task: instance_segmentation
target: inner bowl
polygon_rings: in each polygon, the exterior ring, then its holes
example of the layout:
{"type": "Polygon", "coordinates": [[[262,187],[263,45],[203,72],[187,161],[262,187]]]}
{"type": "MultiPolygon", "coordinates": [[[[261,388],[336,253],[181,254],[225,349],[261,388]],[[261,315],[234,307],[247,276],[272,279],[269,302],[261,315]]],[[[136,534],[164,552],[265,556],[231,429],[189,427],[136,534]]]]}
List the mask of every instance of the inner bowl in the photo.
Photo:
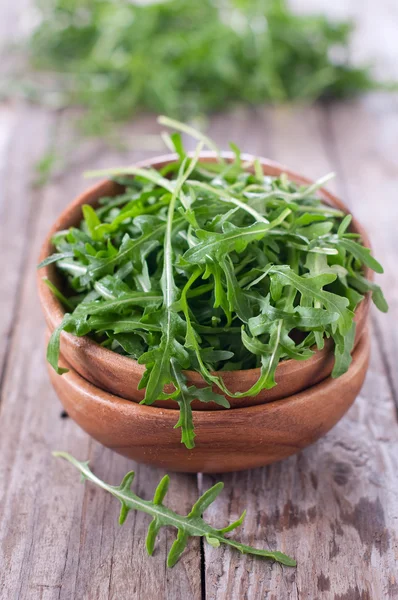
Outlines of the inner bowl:
{"type": "MultiPolygon", "coordinates": [[[[137,389],[145,368],[136,361],[105,348],[87,336],[78,337],[62,331],[61,338],[61,352],[68,364],[80,375],[95,385],[118,396],[137,402],[142,401],[145,391],[137,389]]],[[[334,361],[332,340],[326,340],[323,350],[316,350],[313,356],[306,361],[284,360],[277,367],[275,376],[276,386],[267,390],[262,390],[256,397],[228,398],[232,408],[238,408],[261,404],[287,397],[318,383],[330,375],[334,361]]],[[[42,248],[39,261],[42,261],[54,251],[51,239],[57,231],[67,229],[72,226],[78,226],[82,218],[82,204],[89,204],[95,207],[101,197],[118,195],[123,187],[109,179],[90,188],[75,199],[61,214],[49,231],[42,248]]],[[[45,276],[57,286],[62,281],[53,263],[38,271],[38,286],[40,299],[48,329],[51,333],[60,323],[65,312],[64,307],[42,280],[45,276]]],[[[234,392],[243,391],[250,388],[258,379],[260,370],[256,369],[224,371],[220,374],[229,390],[234,392]]],[[[308,185],[314,182],[275,162],[264,159],[259,159],[265,175],[278,176],[285,172],[291,180],[297,183],[308,185]]],[[[356,330],[354,349],[361,338],[367,321],[371,295],[367,294],[355,311],[356,330]]],[[[159,169],[176,160],[178,156],[173,154],[152,159],[136,164],[142,168],[148,167],[159,169]]],[[[348,209],[343,202],[322,187],[318,192],[319,197],[327,204],[348,213],[348,209]]],[[[197,387],[203,387],[207,385],[200,374],[194,371],[185,371],[188,383],[197,387]]],[[[365,231],[354,217],[351,224],[351,231],[360,234],[363,244],[369,247],[369,240],[365,231]]],[[[195,400],[192,405],[194,410],[216,410],[221,408],[214,403],[204,404],[195,400]]],[[[200,157],[201,162],[216,162],[216,154],[204,151],[200,157]]],[[[173,408],[175,403],[171,400],[154,404],[163,408],[173,408]]],[[[233,161],[233,155],[225,152],[224,157],[228,162],[233,161]]],[[[366,267],[364,275],[368,278],[372,278],[372,271],[366,267]]],[[[242,155],[243,160],[254,160],[251,155],[242,155]]],[[[214,391],[221,393],[215,386],[214,391]]]]}
{"type": "Polygon", "coordinates": [[[104,445],[133,460],[173,471],[214,473],[241,470],[263,466],[286,458],[313,443],[330,430],[342,417],[354,401],[364,381],[369,359],[369,333],[365,331],[353,354],[353,359],[348,371],[337,379],[328,378],[316,385],[284,399],[256,406],[222,411],[195,411],[193,416],[196,434],[194,450],[188,450],[180,441],[180,431],[173,428],[179,417],[179,411],[138,404],[111,394],[93,385],[72,369],[61,377],[48,365],[50,379],[66,411],[87,433],[104,445]]]}

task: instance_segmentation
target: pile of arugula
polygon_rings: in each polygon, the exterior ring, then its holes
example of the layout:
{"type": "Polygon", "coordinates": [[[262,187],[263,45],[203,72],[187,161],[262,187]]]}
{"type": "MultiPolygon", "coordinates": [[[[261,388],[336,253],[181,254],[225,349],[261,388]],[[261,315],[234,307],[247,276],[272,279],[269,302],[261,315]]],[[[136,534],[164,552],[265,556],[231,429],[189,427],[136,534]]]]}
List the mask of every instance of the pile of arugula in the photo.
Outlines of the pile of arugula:
{"type": "Polygon", "coordinates": [[[348,371],[355,336],[354,309],[370,289],[376,306],[384,312],[388,308],[380,288],[363,276],[363,266],[382,274],[382,268],[355,233],[349,231],[351,216],[324,204],[316,194],[327,178],[309,186],[298,186],[285,176],[273,177],[264,176],[259,162],[244,163],[237,148],[233,146],[235,159],[228,163],[216,149],[218,160],[213,163],[200,162],[202,146],[215,148],[212,141],[185,125],[161,116],[160,123],[194,136],[200,142],[193,157],[186,155],[179,132],[166,137],[176,152],[176,160],[159,171],[131,167],[102,171],[93,174],[112,176],[125,187],[119,195],[101,199],[98,208],[84,205],[81,225],[57,233],[53,239],[56,251],[39,266],[55,262],[64,279],[65,286],[62,292],[51,286],[68,311],[59,327],[53,332],[48,347],[48,360],[58,372],[60,333],[64,330],[79,336],[88,334],[104,346],[133,358],[147,367],[139,386],[146,389],[144,403],[150,405],[157,400],[173,399],[180,408],[180,418],[176,426],[182,428],[182,441],[188,449],[194,447],[194,432],[191,403],[194,399],[229,406],[224,394],[231,397],[253,396],[275,385],[274,374],[280,361],[286,359],[305,360],[331,336],[335,343],[334,378],[348,371]],[[221,371],[260,367],[258,380],[252,387],[233,394],[224,384],[221,371]],[[201,374],[208,387],[200,389],[189,386],[184,375],[184,369],[193,369],[201,374]],[[172,393],[164,392],[166,384],[172,384],[172,393]]]}
{"type": "Polygon", "coordinates": [[[241,103],[256,105],[266,102],[278,103],[291,100],[312,101],[318,98],[341,98],[377,87],[368,69],[354,67],[349,61],[349,45],[352,26],[349,22],[330,22],[325,15],[299,15],[291,11],[286,0],[173,0],[153,2],[114,2],[110,0],[48,0],[38,3],[40,18],[30,41],[29,54],[34,68],[47,74],[39,89],[37,72],[31,79],[24,74],[25,90],[39,101],[45,99],[56,106],[81,105],[88,109],[80,125],[91,133],[102,133],[109,123],[126,120],[140,110],[147,110],[183,119],[241,103]]]}

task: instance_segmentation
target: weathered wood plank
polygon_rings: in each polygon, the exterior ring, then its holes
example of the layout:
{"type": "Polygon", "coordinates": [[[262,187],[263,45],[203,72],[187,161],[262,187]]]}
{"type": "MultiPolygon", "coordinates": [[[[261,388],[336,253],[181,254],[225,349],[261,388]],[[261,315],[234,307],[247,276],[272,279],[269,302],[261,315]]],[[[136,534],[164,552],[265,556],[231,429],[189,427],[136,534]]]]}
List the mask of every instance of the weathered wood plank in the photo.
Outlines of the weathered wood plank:
{"type": "MultiPolygon", "coordinates": [[[[224,476],[227,497],[209,509],[209,517],[219,521],[221,514],[226,520],[236,518],[246,506],[249,514],[239,536],[249,543],[276,548],[295,555],[299,563],[296,571],[268,565],[258,560],[234,555],[227,550],[216,550],[205,546],[206,576],[206,596],[212,600],[238,598],[275,600],[313,598],[353,599],[393,598],[398,591],[395,576],[397,537],[398,500],[394,488],[398,484],[397,469],[398,432],[388,374],[383,366],[378,346],[374,344],[372,365],[364,388],[355,405],[335,429],[316,445],[282,463],[263,469],[224,476]]],[[[325,136],[324,115],[321,109],[286,109],[267,110],[269,128],[264,131],[260,129],[256,120],[247,119],[243,150],[251,151],[246,139],[252,139],[255,146],[259,147],[258,137],[272,141],[261,153],[270,152],[270,156],[309,176],[318,177],[338,167],[329,140],[325,136]]],[[[224,146],[230,132],[218,129],[218,139],[224,146]]],[[[216,478],[204,476],[203,487],[212,484],[216,478]]],[[[332,187],[342,189],[337,180],[332,187]]],[[[373,234],[374,220],[370,227],[373,234]]],[[[217,131],[213,124],[210,130],[217,131]]]]}
{"type": "Polygon", "coordinates": [[[371,238],[375,254],[383,264],[386,273],[375,278],[383,287],[390,307],[388,317],[374,310],[375,333],[379,340],[393,390],[398,411],[398,373],[395,360],[398,352],[398,338],[395,325],[398,318],[398,275],[396,265],[398,242],[396,231],[398,220],[398,205],[396,196],[398,167],[398,97],[380,96],[373,96],[361,101],[336,106],[327,113],[326,130],[332,141],[332,152],[342,177],[342,188],[349,203],[355,213],[372,234],[371,238]]]}
{"type": "MultiPolygon", "coordinates": [[[[60,418],[61,407],[49,385],[44,359],[44,328],[35,291],[35,263],[41,241],[54,218],[76,193],[88,185],[80,176],[82,168],[115,164],[144,157],[140,152],[123,157],[109,151],[97,159],[68,170],[67,174],[48,186],[41,194],[42,203],[34,208],[36,221],[32,226],[25,272],[19,293],[19,305],[3,387],[0,426],[0,512],[2,516],[0,528],[1,547],[0,552],[0,597],[24,599],[57,599],[86,598],[94,600],[128,598],[136,599],[147,598],[199,599],[201,595],[199,541],[192,543],[182,559],[172,571],[166,570],[165,561],[174,536],[173,532],[160,533],[157,552],[152,559],[147,558],[144,544],[148,518],[144,515],[130,515],[122,529],[117,525],[118,503],[93,486],[79,486],[77,473],[66,464],[52,458],[51,451],[55,448],[69,450],[82,459],[91,458],[93,470],[113,483],[119,483],[125,473],[135,467],[134,463],[116,455],[94,443],[69,419],[60,418]]],[[[189,509],[197,496],[196,477],[175,474],[169,494],[169,504],[183,511],[189,509]]],[[[162,472],[138,465],[135,489],[145,497],[151,498],[162,472]]],[[[144,120],[130,130],[131,137],[142,131],[157,131],[153,119],[144,120]]],[[[83,143],[79,151],[83,157],[86,151],[83,143]]],[[[17,196],[15,202],[24,202],[24,196],[17,196]]]]}
{"type": "Polygon", "coordinates": [[[18,290],[26,269],[25,259],[29,249],[29,242],[35,217],[35,212],[40,201],[41,191],[32,187],[35,178],[34,165],[46,150],[54,124],[54,117],[42,109],[14,104],[3,104],[0,108],[0,255],[5,266],[2,270],[0,304],[0,375],[1,379],[18,303],[17,298],[18,290]],[[26,143],[29,138],[32,143],[26,143]]]}

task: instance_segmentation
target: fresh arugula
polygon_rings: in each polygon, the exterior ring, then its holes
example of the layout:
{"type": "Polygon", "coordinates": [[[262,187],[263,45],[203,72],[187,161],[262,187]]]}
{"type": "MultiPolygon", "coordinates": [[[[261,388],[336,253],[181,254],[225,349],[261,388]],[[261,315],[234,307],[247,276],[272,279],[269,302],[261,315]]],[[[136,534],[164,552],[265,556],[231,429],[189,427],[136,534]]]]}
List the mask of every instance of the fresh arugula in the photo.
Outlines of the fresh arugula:
{"type": "MultiPolygon", "coordinates": [[[[38,19],[28,47],[30,63],[36,71],[50,73],[51,77],[40,76],[36,72],[26,73],[18,79],[24,81],[23,91],[33,99],[56,107],[78,104],[87,108],[80,128],[92,134],[103,134],[112,123],[127,120],[141,110],[154,112],[185,119],[240,103],[256,105],[266,102],[311,101],[321,98],[344,97],[382,86],[374,81],[370,69],[353,66],[350,60],[350,43],[352,24],[346,21],[335,22],[322,15],[299,15],[289,8],[287,0],[229,0],[223,3],[212,0],[174,0],[151,2],[114,2],[110,0],[49,0],[37,3],[38,19]],[[339,58],[334,60],[337,49],[339,58]]],[[[48,160],[41,167],[46,170],[48,160]]]]}
{"type": "Polygon", "coordinates": [[[68,312],[49,340],[47,358],[59,374],[60,338],[63,330],[78,336],[89,335],[109,349],[135,359],[146,367],[139,387],[145,390],[144,403],[150,405],[157,401],[174,400],[181,413],[176,426],[181,429],[181,440],[190,450],[195,444],[192,401],[213,402],[228,408],[228,397],[252,396],[275,385],[275,373],[279,362],[287,359],[306,360],[331,337],[335,345],[335,363],[332,376],[337,378],[349,369],[355,336],[354,311],[366,292],[370,292],[377,307],[385,312],[388,308],[380,287],[364,277],[364,266],[381,274],[383,268],[350,230],[351,217],[323,203],[316,193],[328,178],[307,186],[299,186],[285,176],[265,177],[257,160],[244,164],[239,151],[234,145],[235,159],[228,163],[217,150],[215,163],[200,161],[202,146],[215,148],[213,141],[183,124],[162,116],[161,123],[179,131],[165,138],[176,150],[176,160],[160,170],[125,167],[97,173],[115,178],[122,190],[117,196],[100,199],[98,207],[83,206],[80,226],[56,233],[53,240],[56,251],[38,266],[55,263],[62,276],[62,291],[46,281],[68,312]],[[223,382],[222,371],[259,368],[259,378],[251,388],[232,393],[223,382]],[[200,143],[191,157],[184,150],[181,134],[192,133],[200,143]],[[195,370],[203,377],[205,388],[189,386],[184,374],[185,369],[195,370]]]}
{"type": "Polygon", "coordinates": [[[97,485],[117,498],[121,504],[119,523],[123,525],[130,510],[142,511],[152,517],[148,530],[146,541],[146,548],[149,555],[153,554],[157,535],[161,527],[174,527],[177,531],[177,537],[170,549],[167,560],[167,566],[172,567],[176,564],[185,549],[190,537],[203,537],[211,546],[216,547],[225,544],[237,549],[243,554],[250,554],[266,558],[290,567],[296,566],[296,561],[279,551],[261,550],[226,537],[225,534],[234,530],[242,524],[246,513],[246,510],[238,520],[223,528],[217,529],[209,525],[203,518],[204,511],[212,504],[223,489],[223,483],[219,482],[209,489],[196,501],[189,514],[185,516],[179,514],[166,507],[163,503],[169,484],[169,476],[165,475],[160,482],[157,487],[152,501],[142,499],[130,490],[135,475],[134,471],[128,472],[119,486],[112,486],[99,479],[90,469],[87,462],[82,462],[65,452],[53,452],[54,456],[62,458],[70,462],[80,473],[83,481],[88,480],[97,485]]]}

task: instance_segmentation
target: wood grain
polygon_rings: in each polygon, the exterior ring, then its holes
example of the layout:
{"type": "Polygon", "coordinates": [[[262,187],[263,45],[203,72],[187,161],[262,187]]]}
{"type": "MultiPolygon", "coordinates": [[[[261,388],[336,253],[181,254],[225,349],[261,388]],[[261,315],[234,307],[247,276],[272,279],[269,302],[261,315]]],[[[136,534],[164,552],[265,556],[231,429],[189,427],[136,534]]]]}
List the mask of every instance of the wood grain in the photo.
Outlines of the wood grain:
{"type": "Polygon", "coordinates": [[[398,252],[398,239],[395,231],[398,220],[397,184],[398,170],[398,97],[373,96],[360,102],[337,107],[327,113],[325,121],[331,140],[331,152],[342,176],[341,187],[348,202],[365,226],[372,224],[372,239],[376,255],[379,256],[385,269],[385,274],[375,279],[385,287],[386,296],[390,306],[388,318],[374,311],[374,328],[386,366],[398,412],[398,372],[395,359],[398,353],[398,337],[396,327],[390,325],[398,320],[398,276],[396,259],[398,252]]]}
{"type": "Polygon", "coordinates": [[[7,352],[18,310],[18,292],[26,270],[26,258],[29,252],[29,240],[34,234],[37,211],[41,201],[41,192],[32,186],[35,177],[34,166],[46,150],[51,136],[55,121],[54,116],[41,109],[25,107],[19,104],[5,104],[0,107],[0,255],[6,268],[2,269],[0,303],[0,380],[4,373],[7,352]],[[26,144],[26,137],[30,138],[34,143],[26,144]]]}

